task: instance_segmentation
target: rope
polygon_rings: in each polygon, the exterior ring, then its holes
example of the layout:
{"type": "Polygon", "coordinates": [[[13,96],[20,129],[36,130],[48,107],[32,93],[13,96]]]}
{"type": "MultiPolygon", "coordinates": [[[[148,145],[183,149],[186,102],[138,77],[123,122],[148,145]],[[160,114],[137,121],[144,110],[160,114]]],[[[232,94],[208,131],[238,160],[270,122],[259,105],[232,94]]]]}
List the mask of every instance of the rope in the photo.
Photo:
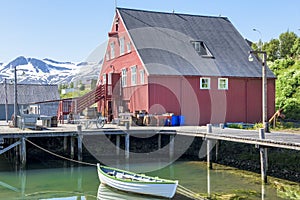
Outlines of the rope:
{"type": "Polygon", "coordinates": [[[177,191],[178,193],[183,195],[192,199],[199,200],[203,200],[206,199],[202,197],[198,194],[185,187],[181,185],[178,185],[177,191]]]}
{"type": "Polygon", "coordinates": [[[50,154],[60,158],[63,159],[73,162],[77,163],[82,164],[93,166],[97,166],[96,164],[90,163],[85,162],[72,159],[56,154],[48,150],[47,150],[40,146],[25,138],[25,140],[33,145],[38,148],[50,154]]]}
{"type": "Polygon", "coordinates": [[[80,192],[66,191],[39,191],[41,192],[36,192],[28,194],[25,194],[26,197],[35,196],[44,194],[53,193],[57,194],[58,193],[71,194],[78,195],[82,195],[90,197],[97,198],[95,195],[88,194],[80,192]]]}

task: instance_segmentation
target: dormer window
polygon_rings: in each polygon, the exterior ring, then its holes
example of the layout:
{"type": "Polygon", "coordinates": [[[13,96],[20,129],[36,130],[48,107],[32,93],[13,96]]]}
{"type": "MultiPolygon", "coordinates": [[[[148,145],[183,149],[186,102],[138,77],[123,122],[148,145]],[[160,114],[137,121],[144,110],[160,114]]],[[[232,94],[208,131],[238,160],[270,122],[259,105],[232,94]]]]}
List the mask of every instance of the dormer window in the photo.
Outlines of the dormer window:
{"type": "Polygon", "coordinates": [[[191,41],[191,43],[193,46],[195,50],[200,56],[205,57],[210,57],[212,58],[213,56],[203,41],[191,41]]]}

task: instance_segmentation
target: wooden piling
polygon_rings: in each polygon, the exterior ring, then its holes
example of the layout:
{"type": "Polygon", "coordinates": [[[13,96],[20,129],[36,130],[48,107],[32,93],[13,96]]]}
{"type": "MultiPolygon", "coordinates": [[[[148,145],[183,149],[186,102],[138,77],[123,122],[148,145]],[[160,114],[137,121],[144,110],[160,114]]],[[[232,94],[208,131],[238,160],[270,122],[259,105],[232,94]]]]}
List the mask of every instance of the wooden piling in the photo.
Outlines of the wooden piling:
{"type": "Polygon", "coordinates": [[[170,136],[169,149],[169,157],[171,160],[174,156],[174,149],[175,141],[174,143],[175,137],[172,133],[170,136]]]}
{"type": "Polygon", "coordinates": [[[67,151],[68,145],[67,146],[68,142],[67,139],[68,141],[68,137],[66,136],[64,136],[63,147],[64,152],[66,152],[67,151]]]}
{"type": "MultiPolygon", "coordinates": [[[[19,165],[20,157],[20,153],[19,155],[20,151],[19,148],[20,150],[20,145],[16,145],[18,146],[15,146],[14,150],[15,154],[15,166],[18,167],[19,165]]],[[[13,141],[16,142],[18,141],[13,141]]]]}
{"type": "MultiPolygon", "coordinates": [[[[266,151],[267,153],[267,148],[266,148],[262,146],[260,146],[259,151],[260,149],[260,154],[261,170],[261,175],[262,183],[267,183],[267,155],[266,151]]],[[[259,138],[263,140],[264,138],[265,140],[265,132],[264,128],[260,128],[262,129],[259,129],[259,138]]]]}
{"type": "MultiPolygon", "coordinates": [[[[210,169],[212,169],[211,154],[211,142],[213,142],[209,139],[207,139],[207,167],[210,169]]],[[[207,124],[207,134],[213,133],[212,132],[212,124],[207,124]]]]}
{"type": "Polygon", "coordinates": [[[211,196],[211,188],[210,173],[210,169],[211,168],[207,167],[207,196],[209,200],[211,196]]]}
{"type": "Polygon", "coordinates": [[[24,166],[25,168],[26,162],[26,142],[25,137],[22,137],[21,140],[20,156],[20,161],[22,169],[24,166]]]}
{"type": "Polygon", "coordinates": [[[79,161],[82,161],[82,141],[83,137],[82,132],[82,127],[83,126],[79,125],[77,127],[78,137],[77,135],[77,139],[78,145],[77,143],[78,147],[78,151],[77,154],[78,154],[77,156],[79,161]]]}
{"type": "Polygon", "coordinates": [[[119,156],[120,154],[120,135],[116,135],[116,155],[119,156]]]}
{"type": "Polygon", "coordinates": [[[130,135],[127,133],[125,136],[125,159],[129,159],[130,153],[130,135]]]}
{"type": "Polygon", "coordinates": [[[71,159],[74,159],[74,152],[75,140],[73,136],[71,136],[70,139],[70,155],[71,159]]]}
{"type": "Polygon", "coordinates": [[[219,154],[218,156],[219,146],[219,142],[221,141],[217,140],[216,139],[215,152],[215,162],[219,161],[218,160],[218,158],[219,154]]]}
{"type": "Polygon", "coordinates": [[[161,135],[162,134],[158,133],[158,150],[162,149],[161,148],[161,135]]]}

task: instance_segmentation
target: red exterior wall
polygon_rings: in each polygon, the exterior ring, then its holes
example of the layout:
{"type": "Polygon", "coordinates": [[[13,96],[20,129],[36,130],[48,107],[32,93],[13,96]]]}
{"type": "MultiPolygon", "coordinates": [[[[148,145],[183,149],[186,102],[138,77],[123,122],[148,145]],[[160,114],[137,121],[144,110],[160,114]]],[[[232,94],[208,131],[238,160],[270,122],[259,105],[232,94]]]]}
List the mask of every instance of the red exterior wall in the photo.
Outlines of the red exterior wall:
{"type": "MultiPolygon", "coordinates": [[[[228,78],[228,90],[218,90],[218,77],[211,77],[211,89],[208,90],[200,89],[200,77],[171,77],[163,76],[159,77],[149,77],[149,113],[159,113],[170,112],[176,115],[185,115],[185,124],[190,125],[204,125],[208,123],[241,122],[246,122],[253,123],[260,122],[262,117],[262,86],[261,79],[228,78]]],[[[268,79],[268,119],[275,113],[275,79],[268,79]]]]}
{"type": "MultiPolygon", "coordinates": [[[[105,56],[99,78],[100,82],[97,84],[103,84],[103,75],[106,74],[113,73],[114,75],[119,74],[120,79],[119,79],[118,83],[113,83],[114,85],[118,85],[112,93],[114,94],[111,100],[112,102],[112,108],[114,117],[117,117],[119,108],[122,105],[124,113],[128,108],[130,111],[139,110],[145,110],[148,106],[148,88],[146,84],[147,82],[147,73],[138,55],[133,43],[130,38],[122,22],[121,18],[116,14],[112,28],[109,34],[109,38],[105,56]],[[136,66],[136,78],[137,82],[135,86],[131,84],[131,67],[136,66]],[[122,69],[126,69],[126,86],[122,87],[122,91],[120,94],[120,88],[122,79],[121,78],[122,69]],[[120,38],[124,38],[124,50],[125,50],[123,55],[120,54],[120,38]],[[114,58],[111,58],[111,47],[110,45],[113,41],[115,49],[114,50],[115,54],[114,58]],[[144,84],[141,83],[140,70],[144,70],[144,84]],[[131,49],[129,52],[127,44],[130,43],[131,49]],[[118,19],[118,28],[116,28],[116,19],[118,19]],[[124,100],[123,103],[120,99],[120,96],[124,100]],[[110,56],[107,59],[107,53],[110,56]]],[[[100,111],[107,114],[108,110],[108,102],[104,102],[104,100],[98,104],[100,111]]],[[[106,80],[108,83],[108,78],[106,80]]]]}

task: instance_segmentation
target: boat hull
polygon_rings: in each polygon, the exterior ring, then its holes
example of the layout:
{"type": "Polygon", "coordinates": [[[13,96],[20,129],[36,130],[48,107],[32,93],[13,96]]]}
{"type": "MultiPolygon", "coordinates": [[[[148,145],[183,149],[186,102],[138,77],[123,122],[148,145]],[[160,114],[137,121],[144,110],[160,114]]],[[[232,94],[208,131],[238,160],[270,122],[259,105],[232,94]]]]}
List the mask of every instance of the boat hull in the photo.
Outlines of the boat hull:
{"type": "Polygon", "coordinates": [[[147,182],[135,181],[131,181],[115,178],[113,178],[108,175],[102,170],[100,165],[98,164],[97,169],[98,167],[98,175],[101,183],[105,184],[109,186],[123,191],[141,194],[143,194],[162,197],[168,198],[172,198],[175,194],[177,188],[178,182],[179,181],[171,181],[160,179],[164,181],[158,182],[147,182]]]}

